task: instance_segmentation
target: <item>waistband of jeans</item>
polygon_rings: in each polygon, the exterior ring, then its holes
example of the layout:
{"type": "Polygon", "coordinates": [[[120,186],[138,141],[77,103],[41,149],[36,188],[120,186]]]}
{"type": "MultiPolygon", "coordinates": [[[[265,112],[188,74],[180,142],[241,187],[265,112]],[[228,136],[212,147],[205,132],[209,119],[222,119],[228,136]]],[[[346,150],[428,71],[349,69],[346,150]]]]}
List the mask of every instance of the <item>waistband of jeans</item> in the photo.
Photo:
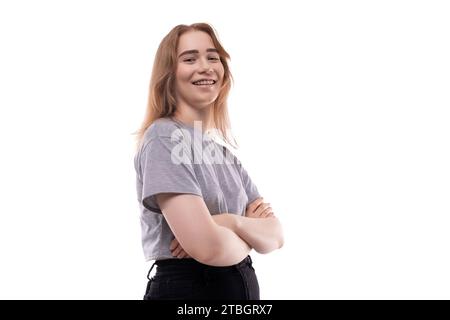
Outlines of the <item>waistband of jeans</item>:
{"type": "Polygon", "coordinates": [[[203,264],[191,258],[175,258],[160,260],[156,260],[154,264],[155,264],[159,267],[172,266],[195,266],[209,268],[220,268],[239,267],[246,264],[252,265],[252,260],[249,254],[246,258],[245,258],[240,262],[234,265],[222,267],[216,267],[203,264]]]}
{"type": "Polygon", "coordinates": [[[154,262],[148,272],[147,276],[148,280],[153,280],[150,276],[151,272],[155,265],[159,266],[158,267],[158,272],[172,272],[174,269],[178,271],[180,266],[184,271],[189,270],[202,272],[208,270],[214,271],[215,270],[220,270],[224,271],[226,270],[241,269],[246,267],[244,266],[252,266],[252,260],[249,254],[247,257],[237,264],[229,266],[221,267],[211,266],[203,264],[191,258],[187,258],[179,259],[178,258],[158,260],[154,261],[154,262]]]}

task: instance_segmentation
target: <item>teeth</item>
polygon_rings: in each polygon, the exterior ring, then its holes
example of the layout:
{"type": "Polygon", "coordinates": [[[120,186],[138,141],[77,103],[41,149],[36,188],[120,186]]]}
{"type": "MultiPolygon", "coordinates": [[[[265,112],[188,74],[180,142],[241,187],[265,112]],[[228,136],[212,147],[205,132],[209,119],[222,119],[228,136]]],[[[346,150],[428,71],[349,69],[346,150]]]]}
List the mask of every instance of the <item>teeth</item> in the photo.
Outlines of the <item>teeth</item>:
{"type": "Polygon", "coordinates": [[[215,81],[213,80],[202,80],[195,82],[192,84],[197,85],[211,85],[215,83],[215,81]]]}

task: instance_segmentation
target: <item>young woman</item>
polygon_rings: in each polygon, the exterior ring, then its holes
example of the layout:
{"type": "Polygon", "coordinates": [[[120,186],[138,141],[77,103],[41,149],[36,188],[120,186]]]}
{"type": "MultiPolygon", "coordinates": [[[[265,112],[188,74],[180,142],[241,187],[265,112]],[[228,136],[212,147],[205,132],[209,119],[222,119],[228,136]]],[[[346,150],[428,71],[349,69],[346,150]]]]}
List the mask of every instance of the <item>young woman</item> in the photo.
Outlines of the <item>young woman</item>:
{"type": "Polygon", "coordinates": [[[204,22],[190,25],[178,25],[165,36],[156,53],[150,84],[149,97],[145,118],[137,135],[137,151],[134,161],[137,176],[136,183],[138,200],[141,210],[142,242],[146,261],[155,260],[148,274],[148,281],[144,299],[214,299],[259,300],[259,286],[249,253],[252,249],[260,253],[268,253],[283,246],[283,236],[280,222],[274,215],[269,203],[265,203],[243,166],[225,145],[232,144],[229,134],[229,121],[226,103],[232,79],[228,64],[229,56],[220,43],[212,27],[204,22]],[[154,277],[150,278],[150,273],[156,263],[157,267],[154,277]],[[223,144],[217,142],[218,138],[222,139],[223,144]]]}

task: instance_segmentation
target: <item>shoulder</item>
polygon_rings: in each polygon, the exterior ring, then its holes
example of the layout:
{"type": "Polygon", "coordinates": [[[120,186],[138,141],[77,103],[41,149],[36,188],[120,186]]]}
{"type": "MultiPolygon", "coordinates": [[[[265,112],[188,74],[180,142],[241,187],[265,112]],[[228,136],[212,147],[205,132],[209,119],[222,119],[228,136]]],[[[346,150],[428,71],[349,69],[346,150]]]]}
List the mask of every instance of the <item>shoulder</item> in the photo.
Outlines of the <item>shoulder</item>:
{"type": "Polygon", "coordinates": [[[174,132],[180,129],[180,128],[177,123],[172,120],[168,118],[159,118],[154,121],[147,129],[144,134],[144,141],[148,141],[155,138],[163,138],[161,137],[171,138],[174,132]]]}
{"type": "Polygon", "coordinates": [[[153,159],[157,159],[166,161],[171,159],[170,157],[174,148],[184,148],[188,141],[184,139],[185,134],[179,124],[168,118],[158,118],[146,130],[143,136],[142,143],[137,154],[138,158],[145,154],[146,155],[153,159]]]}

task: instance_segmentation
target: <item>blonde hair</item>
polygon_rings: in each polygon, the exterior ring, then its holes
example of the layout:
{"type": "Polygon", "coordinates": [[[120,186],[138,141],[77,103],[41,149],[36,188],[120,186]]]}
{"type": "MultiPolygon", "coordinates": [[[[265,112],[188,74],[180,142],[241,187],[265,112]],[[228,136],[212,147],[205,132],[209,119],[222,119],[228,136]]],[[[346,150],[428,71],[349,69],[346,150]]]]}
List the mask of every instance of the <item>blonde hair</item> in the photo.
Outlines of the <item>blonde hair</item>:
{"type": "Polygon", "coordinates": [[[136,135],[136,146],[138,150],[142,142],[143,136],[147,128],[156,120],[163,117],[169,117],[173,115],[176,109],[175,80],[175,74],[177,66],[177,50],[180,36],[189,31],[202,31],[208,34],[211,38],[214,45],[217,50],[224,68],[224,75],[222,85],[218,96],[214,103],[211,111],[212,117],[212,125],[215,130],[223,141],[235,148],[239,147],[233,136],[229,135],[231,126],[228,114],[227,104],[227,100],[233,79],[228,65],[229,55],[220,43],[212,26],[206,23],[196,23],[189,25],[177,25],[164,37],[159,46],[156,53],[150,81],[148,101],[145,116],[140,128],[132,134],[136,135]]]}

